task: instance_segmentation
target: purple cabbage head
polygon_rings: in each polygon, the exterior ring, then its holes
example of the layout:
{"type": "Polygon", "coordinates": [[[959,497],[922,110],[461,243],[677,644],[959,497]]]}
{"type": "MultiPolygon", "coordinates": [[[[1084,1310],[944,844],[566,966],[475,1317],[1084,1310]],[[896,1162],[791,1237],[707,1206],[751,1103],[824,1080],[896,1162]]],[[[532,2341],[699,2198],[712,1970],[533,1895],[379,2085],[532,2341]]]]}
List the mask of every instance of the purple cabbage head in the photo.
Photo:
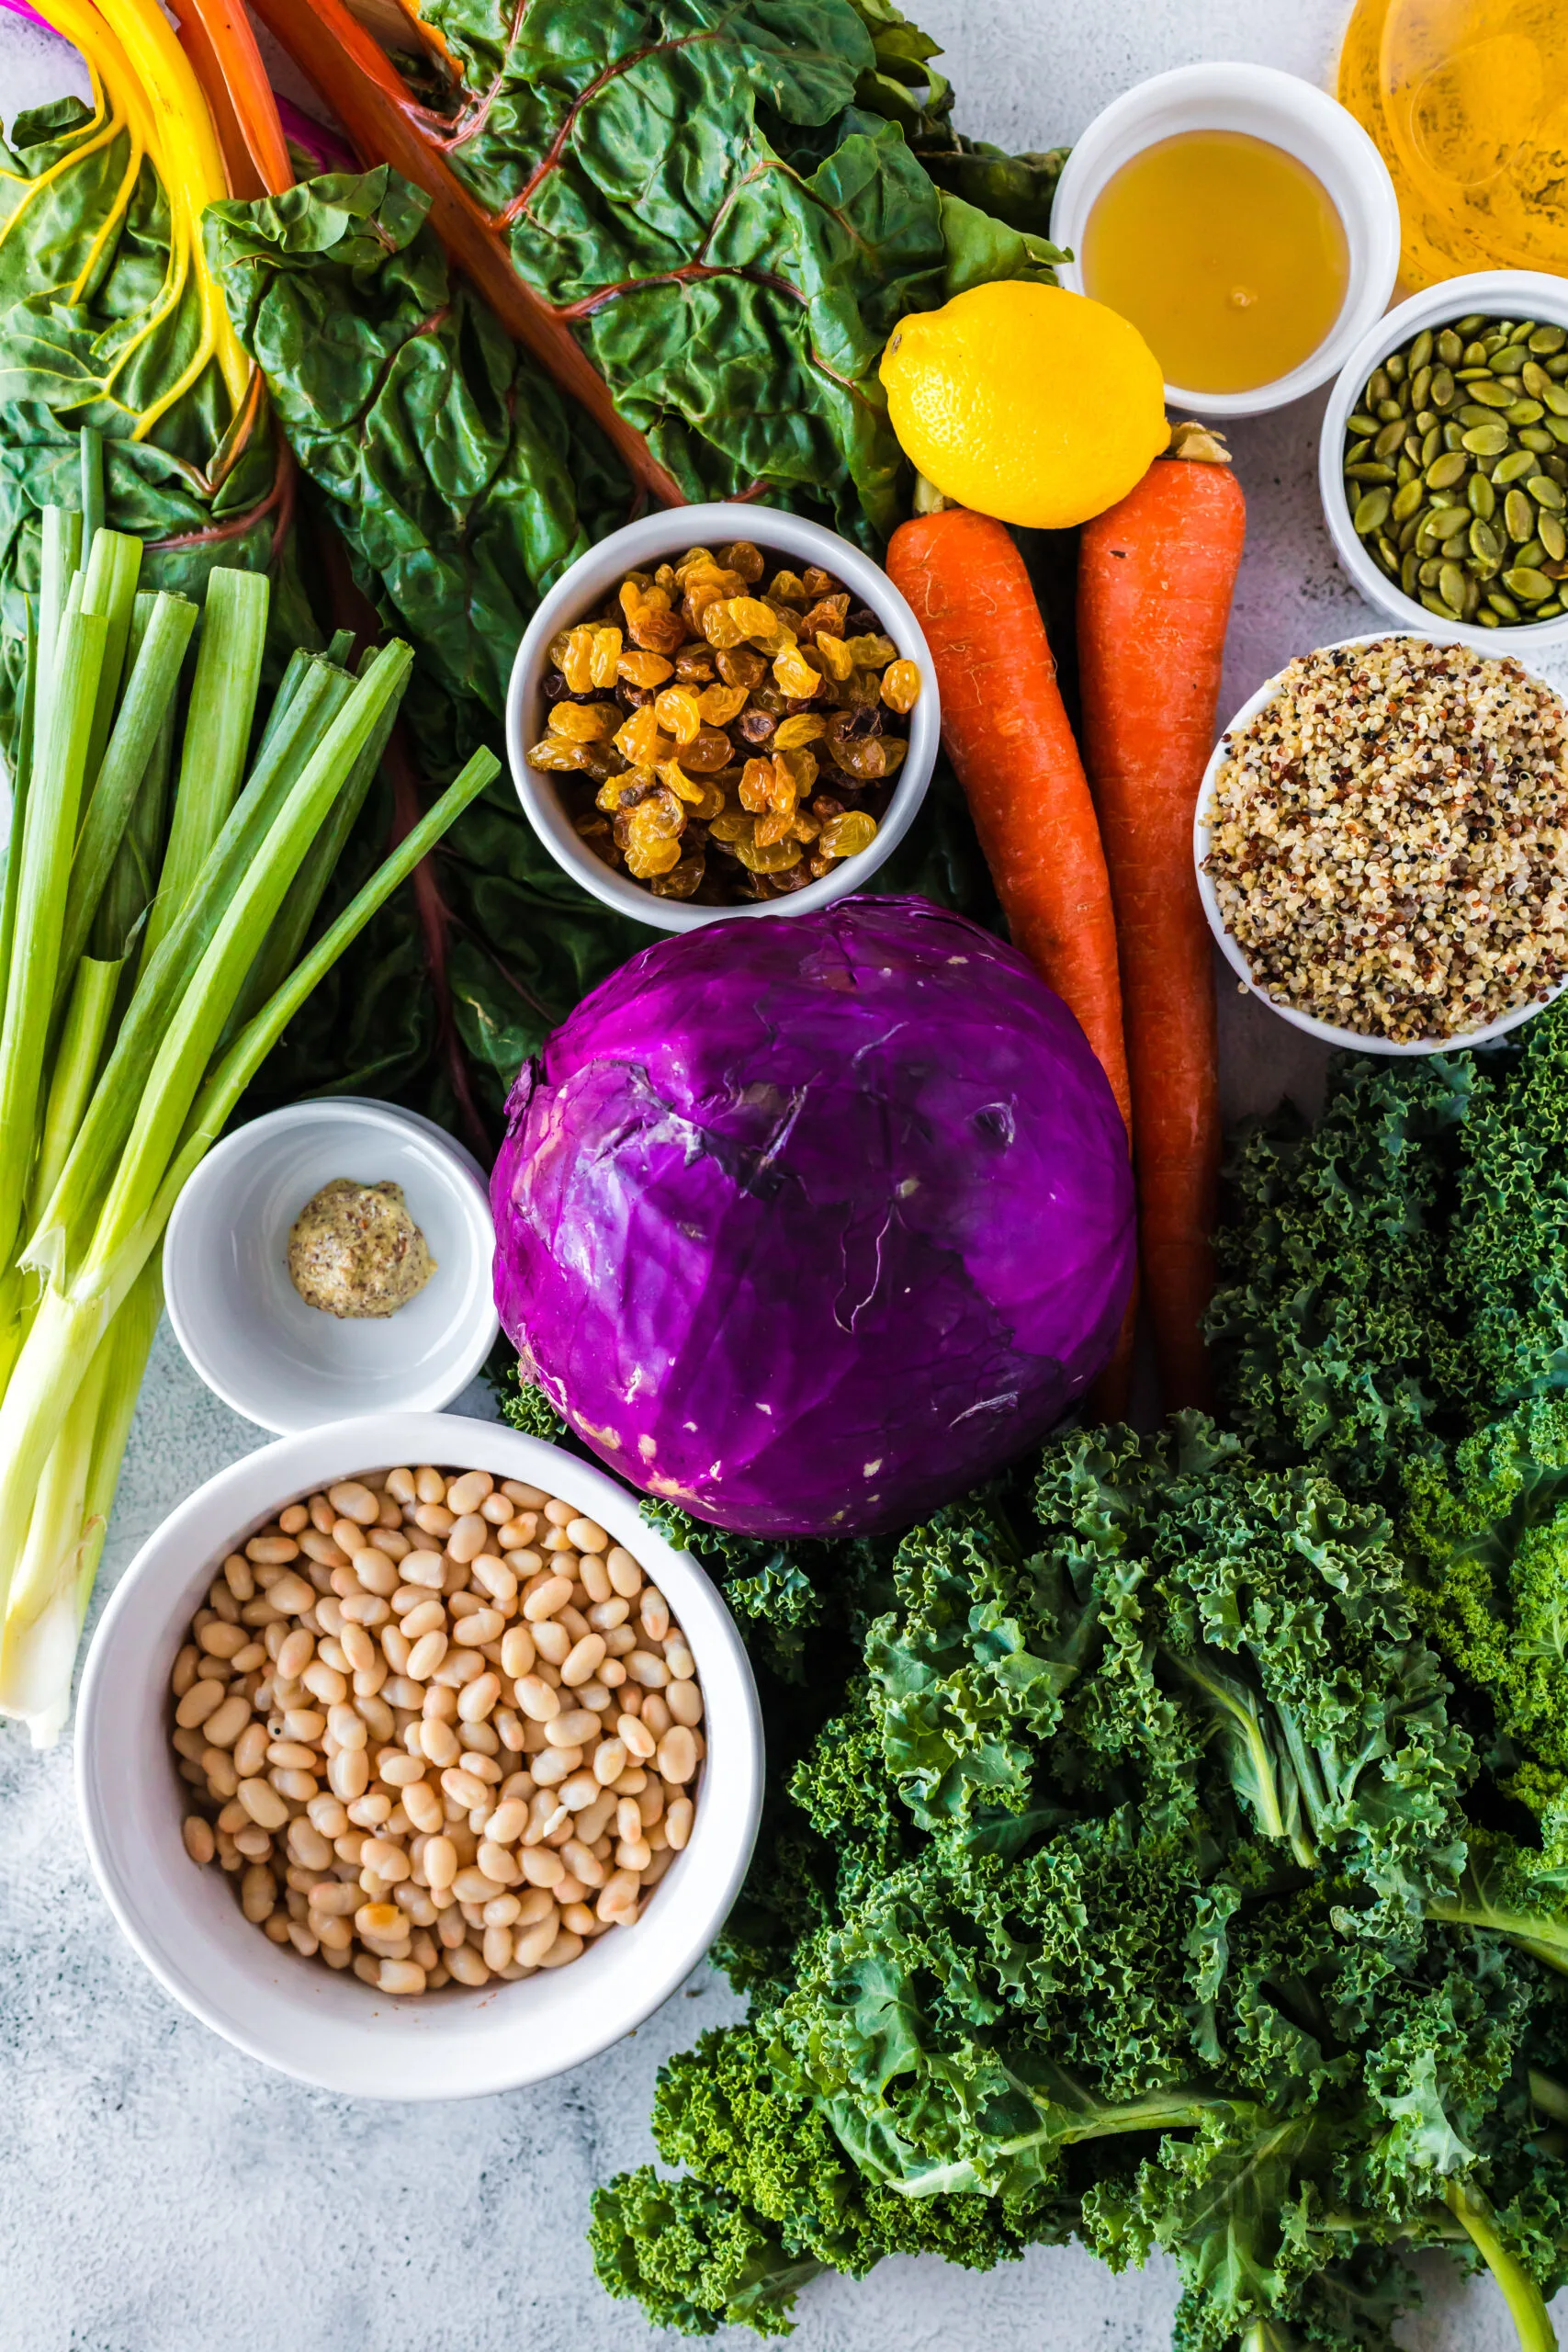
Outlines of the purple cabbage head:
{"type": "Polygon", "coordinates": [[[497,1307],[529,1377],[610,1468],[711,1522],[761,1534],[867,1532],[913,1522],[1043,1436],[1104,1363],[1117,1335],[1133,1281],[1135,1229],[1126,1136],[1108,1082],[1075,1020],[1021,956],[964,919],[917,899],[851,898],[812,915],[735,920],[666,938],[635,957],[578,1006],[517,1083],[492,1183],[497,1307]]]}

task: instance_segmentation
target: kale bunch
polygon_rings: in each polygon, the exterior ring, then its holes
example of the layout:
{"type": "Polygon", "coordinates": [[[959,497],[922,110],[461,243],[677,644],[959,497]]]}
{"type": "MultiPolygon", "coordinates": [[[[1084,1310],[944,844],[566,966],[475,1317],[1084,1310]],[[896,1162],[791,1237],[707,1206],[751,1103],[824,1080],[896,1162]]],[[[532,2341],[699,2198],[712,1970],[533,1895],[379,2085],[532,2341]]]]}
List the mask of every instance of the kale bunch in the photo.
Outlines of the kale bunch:
{"type": "Polygon", "coordinates": [[[860,2275],[888,2252],[931,2250],[974,2267],[1077,2233],[1117,2267],[1163,2247],[1182,2271],[1179,2352],[1264,2352],[1288,2344],[1381,2345],[1414,2293],[1404,2253],[1444,2242],[1494,2267],[1533,2352],[1551,2342],[1542,2299],[1568,2276],[1568,2165],[1555,2123],[1568,2109],[1568,1878],[1551,1842],[1513,1829],[1413,1613],[1388,1515],[1311,1467],[1268,1465],[1194,1416],[1160,1441],[1082,1431],[1049,1447],[1033,1490],[998,1489],[937,1515],[883,1561],[846,1562],[842,1693],[795,1761],[752,1878],[770,1892],[740,1967],[752,2014],[664,2070],[653,2127],[673,2180],[644,2168],[600,2189],[591,2238],[604,2283],[688,2334],[736,2320],[782,2333],[800,2283],[823,2267],[860,2275]]]}
{"type": "Polygon", "coordinates": [[[1568,1789],[1568,1010],[1550,1008],[1503,1047],[1402,1062],[1348,1057],[1334,1067],[1325,1113],[1314,1132],[1288,1117],[1258,1125],[1242,1140],[1232,1163],[1233,1220],[1219,1242],[1227,1280],[1215,1301],[1212,1326],[1231,1421],[1264,1461],[1316,1463],[1355,1497],[1379,1499],[1392,1514],[1414,1611],[1461,1685],[1456,1706],[1510,1793],[1542,1815],[1568,1789]]]}

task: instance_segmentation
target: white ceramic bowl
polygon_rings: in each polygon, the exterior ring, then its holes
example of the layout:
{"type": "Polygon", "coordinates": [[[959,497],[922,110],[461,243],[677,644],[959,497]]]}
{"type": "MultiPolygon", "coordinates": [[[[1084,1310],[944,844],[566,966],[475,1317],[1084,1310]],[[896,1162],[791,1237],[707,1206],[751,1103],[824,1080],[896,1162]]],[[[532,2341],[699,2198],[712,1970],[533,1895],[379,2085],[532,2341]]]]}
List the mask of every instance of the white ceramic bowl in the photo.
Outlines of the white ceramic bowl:
{"type": "MultiPolygon", "coordinates": [[[[1254,978],[1243,952],[1224,923],[1213,885],[1204,866],[1211,844],[1210,813],[1219,772],[1225,759],[1228,740],[1249,723],[1271,699],[1280,684],[1281,672],[1267,682],[1235,714],[1216,745],[1204,774],[1194,811],[1193,849],[1199,893],[1212,933],[1227,963],[1254,996],[1290,1024],[1325,1046],[1354,1052],[1408,1057],[1484,1046],[1517,1028],[1544,1008],[1542,1002],[1531,1001],[1488,1024],[1461,1035],[1405,1043],[1392,1041],[1322,1022],[1269,993],[1254,978]]],[[[1371,646],[1388,635],[1426,634],[1405,630],[1376,633],[1338,641],[1319,650],[1371,646]]],[[[1495,649],[1495,639],[1487,638],[1488,650],[1495,649]]]]}
{"type": "Polygon", "coordinates": [[[1471,313],[1517,320],[1527,318],[1568,328],[1568,278],[1536,273],[1494,271],[1450,278],[1410,299],[1368,329],[1348,356],[1329,399],[1323,424],[1319,467],[1320,492],[1325,519],[1342,570],[1369,604],[1404,627],[1442,642],[1455,642],[1495,654],[1511,652],[1527,661],[1530,651],[1568,645],[1568,612],[1549,622],[1487,629],[1473,624],[1448,623],[1409,597],[1379,569],[1354,528],[1343,473],[1347,424],[1372,372],[1389,354],[1427,328],[1437,328],[1471,313]]]}
{"type": "Polygon", "coordinates": [[[645,2019],[698,1963],[734,1903],[754,1844],[762,1792],[763,1752],[759,1706],[749,1663],[725,1604],[701,1570],[641,1521],[634,1496],[560,1450],[498,1425],[437,1414],[390,1413],[345,1421],[269,1445],[220,1473],[172,1513],[136,1556],[109,1602],[89,1652],[77,1706],[75,1752],[78,1803],[92,1867],[116,1919],[141,1958],[175,2000],[240,2049],[294,2077],[344,2095],[400,2099],[454,2098],[508,2089],[550,2077],[593,2056],[645,2019]],[[288,1503],[341,1477],[422,1460],[539,1484],[581,1507],[637,1556],[669,1598],[689,1638],[704,1693],[707,1747],[691,1840],[634,1928],[611,1931],[570,1965],[521,1981],[414,1997],[391,1997],[274,1944],[241,1915],[233,1884],[216,1866],[197,1867],[182,1845],[183,1791],[169,1742],[169,1678],[190,1618],[225,1554],[288,1503]]]}
{"type": "Polygon", "coordinates": [[[167,1313],[184,1352],[205,1383],[236,1411],[274,1432],[289,1433],[366,1410],[436,1409],[451,1402],[481,1367],[500,1331],[492,1295],[493,1231],[484,1175],[471,1156],[433,1123],[390,1105],[357,1098],[322,1098],[265,1115],[226,1136],[202,1161],[179,1197],[165,1235],[164,1264],[167,1313]],[[339,1319],[307,1305],[294,1289],[286,1263],[289,1229],[306,1204],[330,1179],[400,1182],[411,1214],[425,1236],[437,1270],[416,1297],[387,1319],[339,1319]]]}
{"type": "Polygon", "coordinates": [[[914,614],[884,571],[845,539],[817,524],[763,505],[714,503],[653,514],[613,534],[577,560],[543,599],[520,644],[511,676],[506,715],[508,756],[522,805],[540,839],[565,871],[602,903],[654,928],[680,933],[739,916],[807,914],[865,887],[908,831],[927,790],[940,740],[940,695],[930,651],[914,614]],[[832,572],[874,614],[903,656],[919,664],[922,691],[910,717],[908,751],[876,835],[866,851],[840,862],[827,876],[782,899],[730,907],[703,907],[660,897],[610,867],[582,843],[566,815],[553,776],[529,766],[525,753],[546,730],[547,707],[540,692],[548,646],[557,634],[596,608],[631,569],[649,570],[696,545],[715,547],[739,539],[832,572]]]}
{"type": "MultiPolygon", "coordinates": [[[[1273,68],[1238,62],[1181,67],[1135,85],[1097,117],[1072,149],[1055,194],[1050,232],[1056,244],[1080,256],[1089,215],[1108,181],[1137,154],[1162,140],[1201,130],[1249,133],[1288,152],[1315,173],[1340,213],[1348,241],[1349,272],[1345,301],[1332,332],[1307,361],[1269,385],[1223,394],[1167,383],[1167,403],[1213,420],[1261,413],[1300,398],[1334,377],[1352,347],[1385,310],[1397,277],[1401,235],[1397,198],[1386,165],[1367,133],[1347,110],[1310,83],[1273,68]]],[[[1059,281],[1072,291],[1086,292],[1080,261],[1058,267],[1059,281]]]]}

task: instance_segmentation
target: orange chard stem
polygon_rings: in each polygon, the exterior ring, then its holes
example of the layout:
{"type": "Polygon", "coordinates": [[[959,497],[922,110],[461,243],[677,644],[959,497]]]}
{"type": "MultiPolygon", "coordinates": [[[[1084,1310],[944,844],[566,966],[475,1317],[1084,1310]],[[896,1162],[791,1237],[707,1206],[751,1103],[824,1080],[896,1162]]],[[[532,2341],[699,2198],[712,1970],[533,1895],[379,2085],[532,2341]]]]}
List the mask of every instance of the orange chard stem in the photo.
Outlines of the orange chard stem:
{"type": "Polygon", "coordinates": [[[293,184],[294,174],[270,85],[244,9],[233,0],[170,0],[184,46],[212,111],[231,197],[247,200],[283,191],[293,184]]]}
{"type": "Polygon", "coordinates": [[[677,482],[614,406],[607,386],[563,320],[518,277],[503,235],[429,142],[419,109],[389,60],[341,0],[257,0],[257,14],[333,110],[366,167],[386,162],[431,196],[431,222],[452,261],[467,275],[513,338],[529,351],[565,392],[591,415],[618,452],[635,483],[655,503],[673,506],[687,503],[677,482]]]}

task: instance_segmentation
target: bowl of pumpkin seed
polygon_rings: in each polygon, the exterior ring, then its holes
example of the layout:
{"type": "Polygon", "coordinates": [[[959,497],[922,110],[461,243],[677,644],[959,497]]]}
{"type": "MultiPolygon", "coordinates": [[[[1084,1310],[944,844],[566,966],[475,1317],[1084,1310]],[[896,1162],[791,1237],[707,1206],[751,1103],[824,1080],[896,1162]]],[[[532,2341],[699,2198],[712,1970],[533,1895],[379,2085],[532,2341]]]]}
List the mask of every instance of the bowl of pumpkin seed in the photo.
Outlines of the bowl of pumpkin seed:
{"type": "Polygon", "coordinates": [[[1527,640],[1534,651],[1568,641],[1568,279],[1537,273],[1486,271],[1437,284],[1390,311],[1353,351],[1330,397],[1324,423],[1319,475],[1325,514],[1342,568],[1368,602],[1393,619],[1435,638],[1496,651],[1499,640],[1527,640]]]}

